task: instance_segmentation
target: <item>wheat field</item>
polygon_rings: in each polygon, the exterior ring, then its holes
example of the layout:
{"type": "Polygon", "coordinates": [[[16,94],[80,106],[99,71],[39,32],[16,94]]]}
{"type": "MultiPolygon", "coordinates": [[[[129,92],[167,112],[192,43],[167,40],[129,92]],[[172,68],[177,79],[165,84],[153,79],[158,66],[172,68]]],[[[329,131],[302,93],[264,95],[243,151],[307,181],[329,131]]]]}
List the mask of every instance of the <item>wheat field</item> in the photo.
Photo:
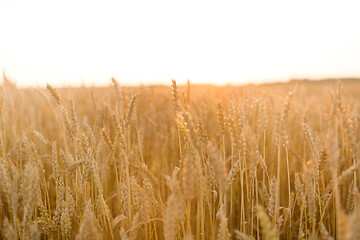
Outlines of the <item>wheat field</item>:
{"type": "Polygon", "coordinates": [[[219,87],[203,85],[191,85],[177,86],[175,79],[166,86],[123,87],[113,78],[112,86],[104,88],[55,88],[49,85],[45,88],[18,88],[7,79],[1,87],[0,132],[0,239],[143,239],[148,240],[167,239],[360,239],[360,201],[359,184],[360,128],[359,81],[325,81],[319,82],[297,81],[275,84],[219,87]]]}

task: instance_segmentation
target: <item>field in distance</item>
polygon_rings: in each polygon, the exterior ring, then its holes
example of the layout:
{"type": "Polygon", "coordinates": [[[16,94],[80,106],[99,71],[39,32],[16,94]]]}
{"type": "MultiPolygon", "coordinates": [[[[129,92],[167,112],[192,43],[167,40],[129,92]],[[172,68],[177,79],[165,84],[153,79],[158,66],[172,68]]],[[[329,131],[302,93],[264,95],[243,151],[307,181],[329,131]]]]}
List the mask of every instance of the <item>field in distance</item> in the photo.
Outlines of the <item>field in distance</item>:
{"type": "Polygon", "coordinates": [[[174,80],[166,86],[123,87],[113,78],[111,87],[91,88],[86,87],[57,89],[49,85],[43,88],[18,88],[6,79],[2,86],[0,96],[0,239],[9,239],[200,239],[360,239],[360,195],[359,191],[360,123],[360,79],[312,81],[295,80],[285,83],[238,86],[185,85],[179,87],[174,80]]]}

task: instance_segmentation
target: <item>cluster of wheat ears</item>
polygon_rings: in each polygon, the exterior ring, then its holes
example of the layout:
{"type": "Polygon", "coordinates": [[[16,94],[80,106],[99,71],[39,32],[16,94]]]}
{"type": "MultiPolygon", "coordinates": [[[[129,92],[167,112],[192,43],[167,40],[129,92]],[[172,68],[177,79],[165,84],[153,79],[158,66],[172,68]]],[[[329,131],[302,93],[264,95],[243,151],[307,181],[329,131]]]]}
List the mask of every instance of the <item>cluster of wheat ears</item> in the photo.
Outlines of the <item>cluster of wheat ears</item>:
{"type": "Polygon", "coordinates": [[[360,122],[359,99],[355,88],[340,82],[326,85],[305,83],[239,87],[178,86],[173,79],[172,87],[148,87],[128,88],[122,87],[112,78],[113,88],[72,88],[56,89],[49,85],[44,89],[18,89],[6,80],[2,87],[0,117],[0,239],[167,239],[360,239],[360,195],[359,190],[360,122]]]}

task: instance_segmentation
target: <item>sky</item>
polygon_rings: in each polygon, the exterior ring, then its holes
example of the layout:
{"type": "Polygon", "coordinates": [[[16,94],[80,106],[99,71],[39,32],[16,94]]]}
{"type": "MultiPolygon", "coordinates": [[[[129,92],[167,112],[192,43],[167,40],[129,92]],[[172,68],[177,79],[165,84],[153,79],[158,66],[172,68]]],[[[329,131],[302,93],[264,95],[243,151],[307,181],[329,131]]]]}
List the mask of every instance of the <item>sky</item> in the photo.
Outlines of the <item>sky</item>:
{"type": "Polygon", "coordinates": [[[177,1],[167,0],[163,1],[77,0],[0,0],[0,69],[19,86],[44,86],[49,83],[55,86],[96,85],[108,85],[112,75],[123,85],[154,84],[170,84],[172,78],[183,84],[188,79],[193,83],[234,84],[255,83],[287,80],[293,78],[360,77],[360,1],[330,1],[311,0],[293,1],[289,0],[243,1],[205,1],[187,0],[177,1]]]}

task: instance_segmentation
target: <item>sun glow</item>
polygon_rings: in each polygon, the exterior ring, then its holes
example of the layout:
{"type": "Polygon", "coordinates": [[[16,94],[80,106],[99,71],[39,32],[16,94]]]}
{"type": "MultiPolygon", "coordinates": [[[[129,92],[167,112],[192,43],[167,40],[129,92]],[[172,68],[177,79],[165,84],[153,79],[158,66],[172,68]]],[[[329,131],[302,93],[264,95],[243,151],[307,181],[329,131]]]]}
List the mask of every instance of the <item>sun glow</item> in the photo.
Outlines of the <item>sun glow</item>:
{"type": "Polygon", "coordinates": [[[282,80],[297,77],[318,78],[323,77],[360,76],[360,16],[358,12],[359,7],[356,1],[243,1],[63,1],[50,1],[46,0],[18,1],[7,0],[0,3],[0,67],[21,86],[42,85],[48,82],[57,85],[76,85],[81,83],[106,85],[110,76],[115,76],[122,85],[169,83],[170,78],[176,78],[180,83],[189,78],[192,82],[222,84],[282,80]]]}

